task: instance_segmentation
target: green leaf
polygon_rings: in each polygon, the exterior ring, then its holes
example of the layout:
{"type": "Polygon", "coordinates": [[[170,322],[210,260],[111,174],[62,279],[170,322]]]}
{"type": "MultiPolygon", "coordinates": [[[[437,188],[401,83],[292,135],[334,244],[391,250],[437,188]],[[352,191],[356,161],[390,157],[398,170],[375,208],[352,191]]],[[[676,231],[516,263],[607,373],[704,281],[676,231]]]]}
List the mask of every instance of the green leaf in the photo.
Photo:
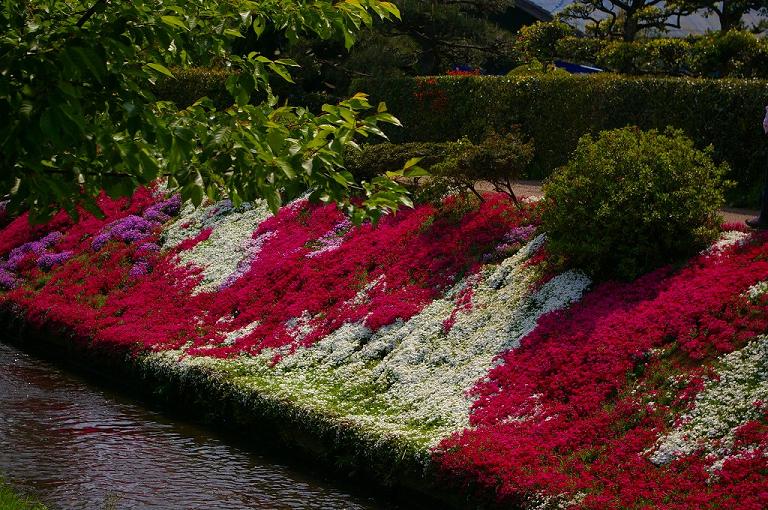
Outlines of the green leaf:
{"type": "Polygon", "coordinates": [[[283,158],[277,158],[274,162],[283,172],[289,179],[296,179],[296,174],[293,168],[290,163],[283,158]]]}
{"type": "Polygon", "coordinates": [[[266,22],[262,17],[257,17],[253,19],[253,30],[257,37],[258,38],[263,34],[266,28],[266,22]]]}
{"type": "Polygon", "coordinates": [[[406,170],[403,174],[406,177],[410,178],[430,176],[431,174],[426,170],[422,168],[417,166],[413,166],[406,170]]]}
{"type": "Polygon", "coordinates": [[[336,182],[345,187],[349,187],[349,183],[345,176],[337,172],[332,172],[331,175],[332,179],[336,182]]]}
{"type": "Polygon", "coordinates": [[[267,65],[270,69],[281,77],[286,81],[290,83],[295,83],[290,74],[281,66],[273,62],[272,62],[267,65]]]}
{"type": "Polygon", "coordinates": [[[407,170],[408,169],[417,165],[423,158],[419,157],[415,157],[410,159],[405,163],[405,164],[403,168],[407,170]]]}
{"type": "Polygon", "coordinates": [[[180,28],[184,30],[189,30],[189,29],[182,19],[176,16],[171,16],[165,15],[167,16],[161,16],[161,21],[167,25],[173,27],[180,28]]]}
{"type": "Polygon", "coordinates": [[[170,70],[161,64],[157,63],[147,63],[146,66],[171,78],[175,78],[175,77],[170,70]]]}

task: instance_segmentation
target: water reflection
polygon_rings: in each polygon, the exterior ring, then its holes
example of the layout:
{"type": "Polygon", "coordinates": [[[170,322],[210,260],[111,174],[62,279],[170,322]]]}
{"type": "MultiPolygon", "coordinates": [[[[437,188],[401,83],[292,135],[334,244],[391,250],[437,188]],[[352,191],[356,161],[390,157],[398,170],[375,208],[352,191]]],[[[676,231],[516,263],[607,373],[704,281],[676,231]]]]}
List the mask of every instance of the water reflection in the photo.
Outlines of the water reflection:
{"type": "Polygon", "coordinates": [[[376,509],[384,506],[300,474],[284,465],[277,464],[228,444],[195,425],[175,422],[117,395],[95,388],[72,376],[0,342],[0,470],[15,487],[38,495],[54,508],[87,508],[238,509],[376,509]]]}

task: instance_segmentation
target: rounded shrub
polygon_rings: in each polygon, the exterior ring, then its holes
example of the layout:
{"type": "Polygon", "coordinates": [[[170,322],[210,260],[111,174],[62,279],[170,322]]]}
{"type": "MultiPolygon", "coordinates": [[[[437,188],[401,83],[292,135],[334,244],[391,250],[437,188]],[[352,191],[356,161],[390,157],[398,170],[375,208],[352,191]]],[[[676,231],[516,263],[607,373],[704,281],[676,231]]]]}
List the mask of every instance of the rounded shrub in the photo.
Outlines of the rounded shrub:
{"type": "Polygon", "coordinates": [[[575,31],[572,27],[560,21],[552,21],[548,22],[538,22],[531,25],[520,28],[517,38],[517,49],[527,62],[533,60],[544,61],[551,61],[556,55],[555,47],[558,41],[563,38],[574,35],[575,31]]]}
{"type": "Polygon", "coordinates": [[[555,172],[544,185],[546,205],[542,219],[543,227],[548,234],[551,253],[599,279],[632,279],[654,268],[686,258],[704,247],[718,235],[720,218],[717,211],[723,205],[723,178],[728,166],[715,164],[711,158],[712,148],[701,151],[679,130],[668,128],[663,134],[655,130],[645,131],[632,127],[600,132],[596,139],[587,134],[581,138],[570,162],[555,172]]]}

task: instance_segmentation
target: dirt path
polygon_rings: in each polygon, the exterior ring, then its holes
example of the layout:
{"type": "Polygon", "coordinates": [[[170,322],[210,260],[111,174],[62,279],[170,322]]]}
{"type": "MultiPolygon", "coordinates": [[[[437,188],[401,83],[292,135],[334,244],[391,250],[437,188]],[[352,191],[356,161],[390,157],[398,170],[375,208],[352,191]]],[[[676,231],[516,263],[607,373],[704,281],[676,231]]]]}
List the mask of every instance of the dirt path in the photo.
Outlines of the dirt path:
{"type": "MultiPolygon", "coordinates": [[[[730,222],[743,223],[746,219],[754,217],[758,215],[758,211],[746,209],[730,208],[725,208],[720,211],[726,222],[730,222]]],[[[514,184],[513,189],[517,196],[542,196],[541,181],[519,181],[514,184]]],[[[479,183],[477,186],[478,191],[492,191],[492,187],[487,183],[479,183]]]]}

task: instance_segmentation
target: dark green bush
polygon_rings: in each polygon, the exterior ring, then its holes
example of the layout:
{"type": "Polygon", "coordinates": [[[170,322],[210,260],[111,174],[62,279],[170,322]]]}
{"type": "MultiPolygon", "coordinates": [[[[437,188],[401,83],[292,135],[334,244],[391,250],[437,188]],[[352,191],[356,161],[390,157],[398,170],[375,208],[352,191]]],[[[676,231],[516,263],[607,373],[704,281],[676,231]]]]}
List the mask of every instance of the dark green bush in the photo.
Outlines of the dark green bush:
{"type": "Polygon", "coordinates": [[[596,56],[596,64],[601,67],[605,68],[618,73],[627,74],[640,74],[640,70],[642,65],[642,60],[646,54],[645,48],[641,45],[633,42],[616,41],[612,41],[601,49],[596,56]]]}
{"type": "Polygon", "coordinates": [[[527,140],[517,128],[503,135],[493,132],[477,145],[465,138],[447,145],[445,159],[431,166],[429,170],[435,180],[444,184],[447,188],[476,194],[482,200],[475,188],[478,181],[486,181],[498,192],[505,193],[518,203],[512,187],[513,181],[520,179],[533,158],[534,150],[533,141],[527,140]]]}
{"type": "Polygon", "coordinates": [[[398,144],[386,143],[364,146],[359,150],[349,150],[345,155],[345,166],[356,179],[370,181],[373,177],[402,168],[411,159],[420,158],[419,166],[429,172],[430,176],[415,183],[415,192],[419,201],[433,201],[449,193],[473,193],[482,199],[475,189],[477,181],[486,181],[497,191],[508,194],[513,200],[517,200],[512,189],[512,183],[524,173],[534,154],[534,144],[521,133],[519,129],[515,128],[504,135],[492,132],[476,145],[465,137],[453,142],[417,142],[398,144]]]}
{"type": "Polygon", "coordinates": [[[692,71],[696,75],[718,77],[728,76],[749,78],[751,77],[764,78],[768,77],[768,43],[762,38],[748,32],[732,30],[725,33],[718,33],[698,39],[692,46],[691,54],[689,58],[692,71]]]}
{"type": "Polygon", "coordinates": [[[690,36],[686,38],[662,38],[640,39],[633,41],[610,41],[587,37],[580,37],[557,22],[541,22],[522,29],[518,44],[518,51],[529,60],[535,59],[546,63],[558,58],[584,64],[594,65],[610,71],[625,74],[681,75],[720,78],[724,77],[745,78],[768,78],[768,40],[748,31],[732,30],[725,32],[716,32],[702,36],[690,36]]]}
{"type": "Polygon", "coordinates": [[[598,278],[630,279],[662,265],[684,259],[700,250],[718,235],[718,209],[723,203],[723,176],[727,169],[725,165],[716,165],[711,158],[711,148],[701,152],[680,130],[668,129],[662,134],[655,130],[643,131],[636,128],[624,128],[600,133],[596,139],[587,134],[579,142],[571,161],[555,173],[544,186],[546,204],[542,217],[542,226],[548,234],[550,252],[598,278]]]}
{"type": "Polygon", "coordinates": [[[644,72],[652,74],[666,74],[679,75],[690,71],[691,66],[690,59],[692,48],[691,43],[685,39],[669,38],[653,39],[646,42],[645,45],[647,55],[644,72]]]}
{"type": "Polygon", "coordinates": [[[535,60],[544,61],[551,61],[556,55],[556,43],[563,38],[575,35],[575,30],[563,22],[557,21],[552,21],[548,22],[540,22],[520,28],[517,38],[516,44],[516,48],[522,58],[527,61],[535,60]]]}
{"type": "Polygon", "coordinates": [[[691,68],[692,45],[688,40],[664,38],[630,42],[620,41],[606,42],[595,54],[592,61],[597,66],[619,73],[628,74],[677,75],[684,73],[689,73],[691,68]]]}
{"type": "Polygon", "coordinates": [[[160,99],[175,102],[181,109],[189,106],[202,97],[206,96],[210,98],[219,109],[231,105],[233,101],[225,86],[225,82],[232,72],[226,69],[206,68],[189,68],[187,69],[174,69],[174,78],[164,78],[156,83],[154,92],[160,99]]]}
{"type": "Polygon", "coordinates": [[[577,36],[567,36],[557,41],[555,45],[555,56],[571,62],[593,65],[597,63],[596,55],[610,42],[608,41],[594,38],[577,36]]]}
{"type": "Polygon", "coordinates": [[[757,207],[764,169],[768,162],[768,141],[762,131],[761,122],[768,99],[768,82],[757,80],[631,77],[604,74],[587,76],[556,76],[432,78],[357,81],[354,89],[370,92],[373,101],[386,101],[389,109],[399,117],[405,127],[387,130],[393,142],[457,140],[464,136],[476,143],[481,141],[489,129],[507,133],[513,125],[518,125],[536,141],[536,153],[526,174],[527,178],[545,178],[554,169],[565,164],[582,135],[632,125],[645,129],[664,129],[669,125],[681,129],[701,148],[714,144],[714,160],[727,162],[732,169],[729,179],[737,182],[737,187],[729,190],[728,201],[732,205],[757,207]]]}
{"type": "Polygon", "coordinates": [[[399,170],[410,160],[414,158],[422,158],[418,165],[423,168],[428,169],[445,158],[450,142],[437,143],[429,142],[414,142],[398,144],[387,143],[364,145],[361,150],[349,149],[345,152],[344,159],[346,168],[356,179],[369,181],[374,177],[381,175],[387,172],[399,170]]]}

